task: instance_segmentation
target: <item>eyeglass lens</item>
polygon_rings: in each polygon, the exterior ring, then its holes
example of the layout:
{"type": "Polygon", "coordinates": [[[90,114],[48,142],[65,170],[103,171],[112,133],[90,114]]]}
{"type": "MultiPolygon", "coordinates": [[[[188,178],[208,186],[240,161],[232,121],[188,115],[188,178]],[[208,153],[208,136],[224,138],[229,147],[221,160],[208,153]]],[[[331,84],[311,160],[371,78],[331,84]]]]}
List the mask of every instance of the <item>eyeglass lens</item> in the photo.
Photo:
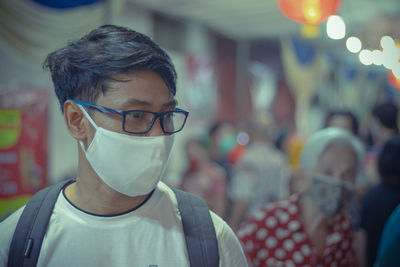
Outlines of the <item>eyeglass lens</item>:
{"type": "MultiPolygon", "coordinates": [[[[140,133],[145,132],[151,128],[152,126],[155,115],[154,113],[143,111],[132,111],[127,113],[126,112],[125,121],[125,130],[129,132],[136,133],[140,133]]],[[[185,119],[186,115],[180,112],[171,111],[165,113],[160,117],[161,123],[164,129],[165,133],[173,133],[182,129],[185,119]]]]}

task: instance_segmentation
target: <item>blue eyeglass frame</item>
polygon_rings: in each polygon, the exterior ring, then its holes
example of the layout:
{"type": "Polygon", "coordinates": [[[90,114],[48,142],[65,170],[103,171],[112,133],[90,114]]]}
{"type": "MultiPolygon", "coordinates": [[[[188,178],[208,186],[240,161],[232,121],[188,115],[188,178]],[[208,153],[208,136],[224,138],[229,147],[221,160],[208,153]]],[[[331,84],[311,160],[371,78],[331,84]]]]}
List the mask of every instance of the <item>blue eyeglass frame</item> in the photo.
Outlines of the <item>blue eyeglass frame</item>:
{"type": "Polygon", "coordinates": [[[135,134],[144,134],[150,131],[158,117],[160,120],[160,124],[164,134],[172,134],[176,133],[180,131],[184,128],[189,112],[179,108],[175,108],[173,111],[159,112],[155,112],[144,110],[119,110],[106,107],[94,104],[84,102],[70,98],[66,98],[76,103],[86,107],[95,109],[103,113],[108,114],[117,114],[123,117],[122,130],[128,133],[135,134]],[[126,114],[130,112],[145,112],[153,114],[154,116],[151,122],[146,130],[142,132],[135,132],[129,131],[125,129],[125,122],[126,114]],[[185,118],[182,125],[178,130],[171,132],[164,129],[163,119],[160,119],[166,114],[171,112],[184,114],[185,118]]]}

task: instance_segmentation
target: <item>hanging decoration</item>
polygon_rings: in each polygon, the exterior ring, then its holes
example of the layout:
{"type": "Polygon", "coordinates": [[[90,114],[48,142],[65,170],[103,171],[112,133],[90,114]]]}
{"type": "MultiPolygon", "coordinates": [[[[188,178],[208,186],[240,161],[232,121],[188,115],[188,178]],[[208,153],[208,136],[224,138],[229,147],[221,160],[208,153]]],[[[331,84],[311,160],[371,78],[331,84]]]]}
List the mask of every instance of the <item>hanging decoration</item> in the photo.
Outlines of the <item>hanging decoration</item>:
{"type": "Polygon", "coordinates": [[[392,71],[393,70],[388,70],[387,75],[389,83],[392,87],[397,89],[400,90],[400,79],[396,78],[392,71]]]}
{"type": "Polygon", "coordinates": [[[94,28],[107,23],[111,23],[112,18],[116,17],[123,9],[124,4],[126,0],[114,0],[110,1],[92,0],[62,0],[58,1],[44,0],[20,0],[16,1],[0,1],[0,49],[26,64],[36,65],[41,64],[46,56],[51,52],[60,47],[68,41],[76,38],[88,32],[94,28]]]}
{"type": "Polygon", "coordinates": [[[298,40],[281,40],[281,56],[286,80],[296,100],[296,109],[295,114],[296,130],[300,137],[304,137],[308,135],[313,126],[314,120],[310,119],[310,110],[311,102],[315,94],[318,83],[319,83],[324,71],[323,65],[324,61],[323,58],[313,46],[305,42],[298,40]]]}
{"type": "Polygon", "coordinates": [[[339,9],[341,4],[341,0],[278,0],[278,5],[283,14],[290,19],[299,23],[316,25],[321,23],[325,21],[328,17],[337,13],[339,9]]]}
{"type": "Polygon", "coordinates": [[[32,86],[27,86],[20,89],[10,89],[2,87],[0,91],[0,221],[20,207],[24,205],[34,193],[48,185],[48,135],[49,107],[50,103],[48,91],[43,89],[36,89],[32,86]]]}
{"type": "Polygon", "coordinates": [[[302,24],[301,27],[301,31],[300,29],[301,36],[308,39],[315,38],[319,37],[321,33],[320,27],[319,25],[307,24],[302,24]]]}
{"type": "Polygon", "coordinates": [[[79,7],[85,6],[89,6],[96,3],[102,1],[100,0],[59,0],[55,1],[51,0],[33,0],[33,2],[37,2],[36,3],[50,8],[63,9],[79,7]]]}

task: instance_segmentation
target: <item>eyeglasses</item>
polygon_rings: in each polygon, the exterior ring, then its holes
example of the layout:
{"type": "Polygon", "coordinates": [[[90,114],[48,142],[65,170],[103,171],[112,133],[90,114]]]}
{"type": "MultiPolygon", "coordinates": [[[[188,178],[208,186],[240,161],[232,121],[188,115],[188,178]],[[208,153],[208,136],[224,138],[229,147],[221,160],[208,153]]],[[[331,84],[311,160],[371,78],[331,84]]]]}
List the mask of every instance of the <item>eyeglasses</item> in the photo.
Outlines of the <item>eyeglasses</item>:
{"type": "Polygon", "coordinates": [[[95,109],[103,113],[108,114],[117,114],[123,116],[123,123],[122,127],[123,131],[133,134],[145,134],[151,129],[155,122],[157,118],[160,118],[160,124],[164,134],[173,134],[182,130],[186,122],[189,112],[178,108],[176,108],[172,111],[160,112],[154,112],[142,110],[128,110],[126,111],[113,109],[93,104],[83,102],[69,98],[68,99],[76,103],[89,108],[95,109]]]}

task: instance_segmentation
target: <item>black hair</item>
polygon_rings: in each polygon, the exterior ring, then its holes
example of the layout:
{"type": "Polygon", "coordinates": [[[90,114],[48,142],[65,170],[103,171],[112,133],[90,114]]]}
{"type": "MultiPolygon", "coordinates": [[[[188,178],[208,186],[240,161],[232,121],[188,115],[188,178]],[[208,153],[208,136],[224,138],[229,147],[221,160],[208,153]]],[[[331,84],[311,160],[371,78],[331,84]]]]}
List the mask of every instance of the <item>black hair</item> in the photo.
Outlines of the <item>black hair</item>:
{"type": "Polygon", "coordinates": [[[384,102],[386,103],[382,103],[375,105],[372,112],[373,116],[377,118],[382,125],[397,132],[398,132],[398,124],[397,126],[398,120],[398,110],[397,106],[393,103],[389,102],[384,102]]]}
{"type": "Polygon", "coordinates": [[[43,63],[43,67],[50,70],[56,94],[63,112],[63,103],[69,98],[94,103],[99,95],[101,90],[103,94],[108,90],[107,86],[109,81],[116,81],[115,76],[121,74],[127,74],[145,70],[154,71],[162,77],[166,85],[174,96],[176,92],[176,83],[177,75],[173,64],[169,56],[153,41],[148,36],[124,27],[112,25],[103,25],[93,30],[81,38],[77,40],[69,42],[66,46],[55,51],[49,54],[43,63]]]}
{"type": "Polygon", "coordinates": [[[229,122],[222,121],[218,121],[216,122],[215,122],[210,126],[208,130],[208,134],[210,137],[214,137],[217,132],[226,124],[229,122]]]}
{"type": "Polygon", "coordinates": [[[399,165],[400,159],[400,135],[397,135],[385,143],[379,155],[378,160],[378,170],[383,182],[393,185],[400,185],[400,163],[399,165]]]}
{"type": "Polygon", "coordinates": [[[352,133],[355,135],[358,135],[359,124],[357,119],[355,115],[351,111],[343,109],[334,109],[336,110],[331,110],[328,114],[325,119],[324,127],[327,127],[328,124],[331,119],[336,116],[344,116],[350,119],[352,129],[352,133]]]}

